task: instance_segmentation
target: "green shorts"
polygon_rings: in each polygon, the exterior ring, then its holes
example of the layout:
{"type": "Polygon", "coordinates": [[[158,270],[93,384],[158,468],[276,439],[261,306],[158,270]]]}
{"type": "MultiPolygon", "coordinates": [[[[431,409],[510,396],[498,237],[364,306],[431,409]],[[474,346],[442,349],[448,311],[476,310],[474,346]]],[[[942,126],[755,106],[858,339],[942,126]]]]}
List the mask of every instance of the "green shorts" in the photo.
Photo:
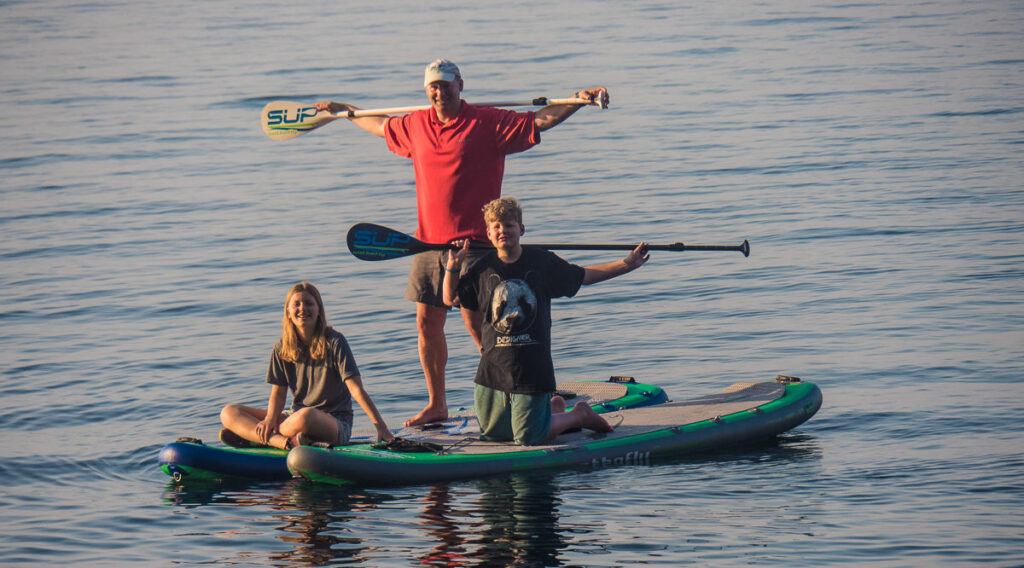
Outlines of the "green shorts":
{"type": "Polygon", "coordinates": [[[475,383],[474,401],[481,432],[481,439],[491,441],[513,441],[519,445],[538,445],[548,438],[551,425],[551,393],[531,394],[506,393],[475,383]]]}

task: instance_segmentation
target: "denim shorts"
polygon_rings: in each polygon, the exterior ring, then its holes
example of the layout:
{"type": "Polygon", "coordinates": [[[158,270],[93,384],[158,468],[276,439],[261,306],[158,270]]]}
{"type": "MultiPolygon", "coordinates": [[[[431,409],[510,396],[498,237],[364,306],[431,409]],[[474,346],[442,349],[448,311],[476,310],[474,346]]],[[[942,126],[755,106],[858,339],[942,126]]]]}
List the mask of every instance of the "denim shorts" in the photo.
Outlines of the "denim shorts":
{"type": "Polygon", "coordinates": [[[343,420],[335,416],[334,417],[338,426],[338,438],[334,444],[335,445],[347,445],[351,437],[352,427],[352,420],[343,420]]]}
{"type": "MultiPolygon", "coordinates": [[[[330,415],[335,419],[338,429],[338,439],[331,445],[347,445],[351,437],[352,427],[352,420],[344,420],[336,416],[330,415]]],[[[282,412],[283,416],[282,421],[292,414],[292,410],[286,410],[282,412]]]]}

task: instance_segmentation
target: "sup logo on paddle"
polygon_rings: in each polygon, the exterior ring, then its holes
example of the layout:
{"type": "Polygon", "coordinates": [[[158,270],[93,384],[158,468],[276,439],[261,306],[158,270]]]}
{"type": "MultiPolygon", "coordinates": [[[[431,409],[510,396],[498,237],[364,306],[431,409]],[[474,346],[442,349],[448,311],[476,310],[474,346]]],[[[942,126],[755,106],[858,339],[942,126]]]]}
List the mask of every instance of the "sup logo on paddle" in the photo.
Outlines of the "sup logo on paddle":
{"type": "Polygon", "coordinates": [[[267,118],[266,122],[268,126],[278,126],[284,124],[286,125],[299,123],[307,119],[313,118],[318,112],[315,107],[305,107],[295,109],[295,114],[294,118],[289,118],[287,109],[273,110],[267,112],[267,118]]]}
{"type": "Polygon", "coordinates": [[[410,237],[402,233],[387,231],[377,231],[366,229],[351,231],[349,237],[349,248],[359,250],[362,255],[371,254],[380,258],[403,255],[406,247],[411,241],[410,237]]]}

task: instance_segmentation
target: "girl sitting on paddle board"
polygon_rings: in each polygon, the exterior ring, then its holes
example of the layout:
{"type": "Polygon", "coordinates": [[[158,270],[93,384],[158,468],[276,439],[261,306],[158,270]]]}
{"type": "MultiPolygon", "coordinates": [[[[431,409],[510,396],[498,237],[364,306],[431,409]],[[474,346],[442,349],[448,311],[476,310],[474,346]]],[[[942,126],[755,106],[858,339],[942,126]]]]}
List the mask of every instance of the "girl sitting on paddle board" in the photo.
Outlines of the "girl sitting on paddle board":
{"type": "Polygon", "coordinates": [[[552,397],[556,385],[551,351],[551,298],[575,296],[581,285],[600,282],[632,271],[648,261],[647,243],[641,243],[622,260],[586,267],[571,264],[547,250],[521,247],[520,238],[525,231],[520,204],[512,198],[501,198],[490,202],[483,208],[487,237],[496,250],[483,256],[467,267],[460,277],[461,268],[469,252],[469,240],[455,242],[461,247],[448,257],[443,288],[445,304],[482,312],[481,356],[475,380],[474,400],[483,439],[514,442],[521,445],[543,444],[569,429],[584,428],[601,432],[611,431],[612,427],[585,403],[577,403],[570,412],[560,412],[565,406],[559,397],[552,397]]]}
{"type": "Polygon", "coordinates": [[[266,380],[272,387],[267,409],[262,409],[231,403],[222,410],[220,417],[225,428],[220,433],[221,442],[236,447],[271,446],[284,449],[315,442],[339,445],[347,443],[351,434],[353,419],[351,404],[353,398],[370,418],[376,428],[378,441],[391,440],[393,436],[365,389],[352,352],[344,336],[327,324],[323,301],[317,288],[307,281],[293,286],[286,296],[281,338],[273,348],[266,380]],[[282,412],[289,389],[293,399],[290,413],[282,412]]]}

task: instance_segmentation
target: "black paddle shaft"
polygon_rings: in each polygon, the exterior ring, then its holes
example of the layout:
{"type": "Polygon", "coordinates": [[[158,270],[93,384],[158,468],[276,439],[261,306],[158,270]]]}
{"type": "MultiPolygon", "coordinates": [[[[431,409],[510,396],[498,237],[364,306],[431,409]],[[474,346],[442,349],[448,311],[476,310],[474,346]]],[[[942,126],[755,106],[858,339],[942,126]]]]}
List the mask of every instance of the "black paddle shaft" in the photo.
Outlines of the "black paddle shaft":
{"type": "MultiPolygon", "coordinates": [[[[359,223],[350,229],[347,236],[347,244],[353,255],[363,260],[375,261],[403,257],[431,250],[453,250],[459,247],[452,244],[435,244],[425,243],[409,235],[383,226],[367,223],[359,223]]],[[[648,249],[654,251],[737,251],[748,257],[750,248],[748,241],[744,240],[740,245],[687,245],[680,243],[661,245],[648,245],[648,249]]],[[[558,250],[634,250],[636,244],[530,244],[522,246],[558,250]]],[[[479,248],[492,249],[491,244],[472,242],[470,248],[479,248]]]]}
{"type": "MultiPolygon", "coordinates": [[[[676,252],[693,251],[737,251],[743,253],[745,257],[749,256],[749,242],[745,240],[739,245],[686,245],[680,242],[660,245],[648,244],[648,251],[672,251],[676,252]]],[[[555,250],[632,250],[636,248],[637,244],[527,244],[523,247],[534,247],[555,250]]],[[[489,244],[483,246],[491,248],[489,244]]]]}

